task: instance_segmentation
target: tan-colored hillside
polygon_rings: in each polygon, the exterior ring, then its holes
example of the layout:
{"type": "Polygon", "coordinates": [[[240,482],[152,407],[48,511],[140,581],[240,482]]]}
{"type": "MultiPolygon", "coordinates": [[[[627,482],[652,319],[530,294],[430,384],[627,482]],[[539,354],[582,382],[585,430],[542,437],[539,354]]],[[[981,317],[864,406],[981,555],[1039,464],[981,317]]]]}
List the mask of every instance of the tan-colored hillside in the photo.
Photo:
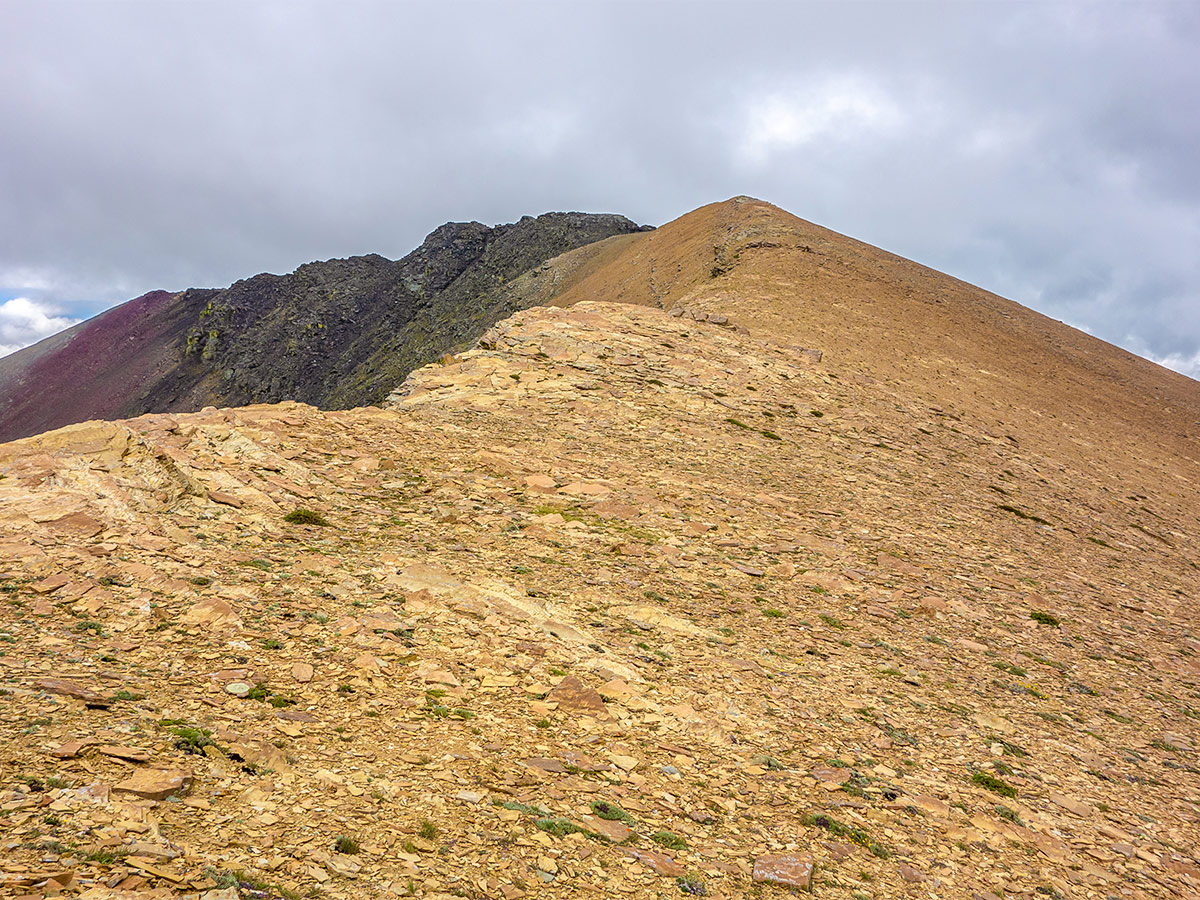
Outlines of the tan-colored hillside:
{"type": "Polygon", "coordinates": [[[733,200],[546,265],[560,307],[527,309],[493,328],[474,351],[413,373],[384,408],[327,413],[295,403],[87,424],[0,446],[0,678],[0,868],[10,895],[274,897],[286,891],[329,897],[768,897],[808,884],[817,897],[1193,897],[1200,888],[1200,641],[1197,636],[1200,386],[998,298],[750,200],[733,200]],[[328,525],[287,522],[299,508],[316,511],[328,525]]]}

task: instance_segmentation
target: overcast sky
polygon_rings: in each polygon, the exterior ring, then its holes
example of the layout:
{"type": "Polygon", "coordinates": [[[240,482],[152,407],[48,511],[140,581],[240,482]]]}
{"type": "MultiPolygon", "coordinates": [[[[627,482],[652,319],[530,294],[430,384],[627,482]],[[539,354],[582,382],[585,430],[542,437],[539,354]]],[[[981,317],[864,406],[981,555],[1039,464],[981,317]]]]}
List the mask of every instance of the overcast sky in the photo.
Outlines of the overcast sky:
{"type": "Polygon", "coordinates": [[[222,285],[262,271],[287,272],[305,261],[372,252],[401,257],[443,221],[476,219],[491,224],[551,210],[612,211],[658,225],[705,203],[744,193],[977,284],[1194,376],[1200,369],[1200,3],[1152,3],[556,2],[552,3],[192,2],[0,0],[0,355],[147,290],[222,285]]]}

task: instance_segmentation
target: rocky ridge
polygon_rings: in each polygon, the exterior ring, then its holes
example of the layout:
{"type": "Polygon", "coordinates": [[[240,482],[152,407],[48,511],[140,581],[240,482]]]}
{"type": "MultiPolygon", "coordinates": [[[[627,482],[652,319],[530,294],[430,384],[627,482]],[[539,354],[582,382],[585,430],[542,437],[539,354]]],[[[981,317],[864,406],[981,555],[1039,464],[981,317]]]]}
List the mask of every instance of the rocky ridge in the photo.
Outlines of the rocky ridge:
{"type": "Polygon", "coordinates": [[[547,260],[593,242],[645,230],[621,215],[549,213],[492,228],[477,222],[445,224],[428,235],[420,247],[399,261],[371,255],[306,264],[289,275],[260,274],[225,288],[151,292],[0,361],[0,442],[92,418],[121,418],[148,412],[196,411],[206,405],[235,405],[292,399],[331,409],[380,402],[412,369],[472,343],[484,329],[510,313],[539,300],[520,286],[540,287],[550,279],[520,281],[519,276],[547,260]]]}
{"type": "MultiPolygon", "coordinates": [[[[807,887],[820,897],[1189,897],[1200,891],[1200,696],[1195,597],[1200,468],[1173,427],[1187,386],[1127,368],[1131,391],[1160,391],[1170,403],[1135,419],[1117,397],[1093,423],[1099,393],[1055,404],[1051,386],[1016,397],[989,393],[981,359],[1007,337],[981,333],[976,357],[947,345],[942,364],[965,374],[939,396],[914,356],[903,379],[869,362],[886,348],[841,337],[833,325],[777,327],[793,299],[769,281],[780,252],[765,264],[735,242],[795,240],[795,254],[833,256],[843,250],[775,218],[731,243],[732,270],[711,273],[714,238],[693,220],[604,249],[608,264],[665,268],[678,239],[701,247],[647,306],[589,302],[523,311],[493,326],[473,349],[414,371],[383,407],[325,412],[297,402],[86,424],[0,446],[0,747],[0,889],[31,896],[265,898],[292,892],[332,897],[769,896],[807,887]]],[[[763,210],[738,203],[714,211],[723,238],[750,230],[723,222],[763,210]]],[[[1031,342],[1009,371],[1049,365],[1031,342]]],[[[916,341],[893,316],[888,342],[916,341]]]]}

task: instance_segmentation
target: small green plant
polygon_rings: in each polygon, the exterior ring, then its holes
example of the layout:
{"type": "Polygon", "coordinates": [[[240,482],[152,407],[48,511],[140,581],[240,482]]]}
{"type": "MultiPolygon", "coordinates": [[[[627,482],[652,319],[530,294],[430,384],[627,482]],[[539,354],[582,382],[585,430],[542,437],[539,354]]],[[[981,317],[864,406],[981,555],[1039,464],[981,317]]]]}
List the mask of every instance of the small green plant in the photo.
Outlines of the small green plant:
{"type": "Polygon", "coordinates": [[[608,820],[625,822],[627,824],[635,824],[634,820],[622,809],[618,805],[605,801],[601,800],[591,802],[592,812],[600,818],[608,820]]]}
{"type": "Polygon", "coordinates": [[[293,891],[279,885],[269,883],[241,870],[219,870],[208,866],[203,873],[214,882],[218,888],[225,890],[232,888],[237,896],[272,898],[277,896],[286,900],[301,900],[300,895],[293,891]]]}
{"type": "Polygon", "coordinates": [[[1001,779],[983,772],[977,772],[971,777],[971,782],[988,790],[1008,798],[1016,798],[1018,790],[1001,779]]]}
{"type": "Polygon", "coordinates": [[[265,701],[271,696],[271,692],[265,682],[259,682],[244,696],[248,699],[260,701],[265,701]]]}
{"type": "Polygon", "coordinates": [[[330,523],[326,520],[324,516],[317,512],[306,508],[297,508],[285,516],[284,520],[290,524],[321,526],[328,526],[330,523]]]}
{"type": "Polygon", "coordinates": [[[759,754],[750,759],[750,764],[755,765],[762,766],[772,771],[780,771],[786,768],[785,765],[772,756],[764,754],[759,754]]]}
{"type": "Polygon", "coordinates": [[[685,840],[671,832],[667,831],[659,831],[650,835],[650,839],[661,846],[673,850],[686,850],[688,845],[685,840]]]}
{"type": "Polygon", "coordinates": [[[334,843],[334,850],[339,853],[352,855],[360,853],[360,846],[357,840],[351,837],[344,835],[337,837],[334,843]]]}
{"type": "Polygon", "coordinates": [[[573,833],[582,832],[581,828],[567,818],[544,817],[536,820],[535,825],[538,829],[560,837],[564,837],[573,833]]]}
{"type": "Polygon", "coordinates": [[[839,619],[829,614],[821,613],[819,616],[820,620],[825,624],[830,627],[838,629],[844,629],[848,626],[839,619]]]}
{"type": "Polygon", "coordinates": [[[992,666],[996,668],[1009,673],[1018,677],[1024,677],[1028,675],[1027,670],[1022,667],[1003,661],[992,661],[992,666]]]}
{"type": "Polygon", "coordinates": [[[786,613],[776,608],[769,607],[764,610],[764,615],[773,618],[781,618],[786,617],[786,613]]]}
{"type": "Polygon", "coordinates": [[[871,837],[868,833],[857,827],[847,825],[823,813],[819,813],[806,816],[803,821],[805,825],[822,828],[835,835],[847,838],[850,842],[867,848],[870,853],[880,859],[887,859],[892,854],[888,848],[871,837]]]}
{"type": "Polygon", "coordinates": [[[129,852],[128,848],[103,848],[85,852],[80,856],[83,860],[105,866],[111,866],[124,859],[129,852]]]}
{"type": "Polygon", "coordinates": [[[702,877],[698,873],[692,872],[676,877],[676,883],[682,893],[697,896],[705,896],[707,893],[707,889],[702,877]]]}
{"type": "Polygon", "coordinates": [[[494,798],[492,803],[505,809],[521,812],[527,815],[536,816],[542,816],[545,810],[515,801],[500,801],[494,798]]]}
{"type": "Polygon", "coordinates": [[[1029,753],[1022,747],[997,737],[993,737],[989,739],[992,743],[1001,745],[1002,754],[1020,757],[1028,757],[1029,753]]]}
{"type": "Polygon", "coordinates": [[[438,829],[431,821],[424,820],[418,830],[418,834],[423,840],[432,841],[436,839],[438,835],[438,829]]]}
{"type": "Polygon", "coordinates": [[[122,701],[135,702],[145,699],[145,695],[132,692],[123,689],[113,694],[111,699],[115,701],[122,701]]]}
{"type": "Polygon", "coordinates": [[[994,809],[996,815],[1001,818],[1012,822],[1018,825],[1023,824],[1018,813],[1014,810],[1002,804],[997,804],[994,809]]]}
{"type": "Polygon", "coordinates": [[[275,650],[282,649],[283,643],[281,640],[273,638],[263,640],[262,644],[263,648],[269,650],[275,650]]]}
{"type": "Polygon", "coordinates": [[[534,723],[536,728],[541,729],[547,729],[551,727],[551,723],[547,719],[543,718],[538,720],[534,723]]]}
{"type": "Polygon", "coordinates": [[[1051,614],[1041,611],[1035,611],[1030,612],[1030,618],[1038,623],[1048,625],[1056,628],[1060,626],[1060,620],[1051,614]]]}
{"type": "Polygon", "coordinates": [[[203,753],[205,747],[215,745],[211,738],[211,731],[200,727],[183,725],[174,725],[167,730],[177,738],[174,747],[187,753],[198,754],[203,753]]]}

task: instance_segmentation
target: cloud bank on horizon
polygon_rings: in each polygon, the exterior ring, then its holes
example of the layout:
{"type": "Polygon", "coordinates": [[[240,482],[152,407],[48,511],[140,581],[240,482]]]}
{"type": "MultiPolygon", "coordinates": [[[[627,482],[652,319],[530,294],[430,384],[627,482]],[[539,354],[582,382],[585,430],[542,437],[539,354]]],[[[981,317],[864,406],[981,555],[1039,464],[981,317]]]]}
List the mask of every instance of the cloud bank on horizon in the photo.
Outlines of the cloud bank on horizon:
{"type": "Polygon", "coordinates": [[[13,297],[0,303],[0,358],[76,324],[81,320],[62,315],[60,310],[48,303],[36,301],[26,297],[13,297]]]}
{"type": "Polygon", "coordinates": [[[1194,111],[1200,88],[1200,6],[1170,2],[1107,4],[729,2],[429,4],[313,0],[149,3],[11,0],[0,7],[0,184],[0,296],[23,299],[0,324],[0,354],[147,290],[223,285],[262,271],[289,271],[309,260],[373,252],[400,257],[444,220],[507,221],[557,208],[617,212],[657,225],[704,203],[743,193],[990,289],[1197,378],[1200,372],[1200,118],[1194,111]]]}

